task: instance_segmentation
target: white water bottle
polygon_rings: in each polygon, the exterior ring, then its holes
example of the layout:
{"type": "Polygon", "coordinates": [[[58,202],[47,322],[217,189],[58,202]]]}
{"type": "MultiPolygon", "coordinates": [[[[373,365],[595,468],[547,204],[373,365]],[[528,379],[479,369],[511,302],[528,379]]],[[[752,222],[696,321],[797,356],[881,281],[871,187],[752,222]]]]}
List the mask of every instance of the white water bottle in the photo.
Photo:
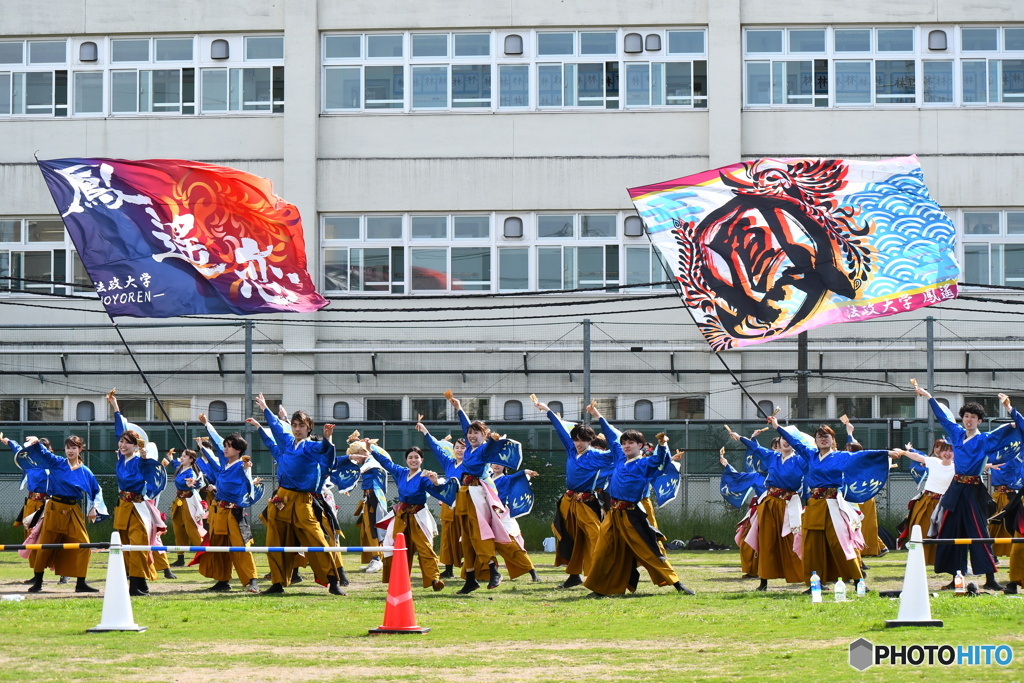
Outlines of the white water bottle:
{"type": "Polygon", "coordinates": [[[810,587],[812,603],[822,603],[821,581],[816,572],[812,571],[812,575],[810,579],[810,587]]]}
{"type": "Polygon", "coordinates": [[[847,592],[844,580],[841,578],[834,584],[834,598],[835,602],[843,602],[847,601],[847,592]]]}
{"type": "Polygon", "coordinates": [[[858,580],[856,588],[856,596],[859,598],[866,596],[866,586],[865,582],[863,578],[858,580]]]}
{"type": "Polygon", "coordinates": [[[954,578],[954,591],[957,596],[964,596],[966,593],[965,581],[961,571],[958,569],[954,578]]]}

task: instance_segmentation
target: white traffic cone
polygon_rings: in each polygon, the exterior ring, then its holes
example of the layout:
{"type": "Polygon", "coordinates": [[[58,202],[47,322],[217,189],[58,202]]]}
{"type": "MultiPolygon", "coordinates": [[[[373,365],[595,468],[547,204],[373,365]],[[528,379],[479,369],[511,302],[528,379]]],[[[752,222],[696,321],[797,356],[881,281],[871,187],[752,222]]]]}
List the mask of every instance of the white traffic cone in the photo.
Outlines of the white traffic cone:
{"type": "Polygon", "coordinates": [[[131,631],[142,632],[147,628],[139,626],[134,621],[119,533],[115,531],[111,536],[108,561],[108,567],[104,591],[104,597],[101,623],[95,627],[88,629],[88,632],[124,631],[131,631]]]}
{"type": "Polygon", "coordinates": [[[943,621],[932,619],[930,609],[930,596],[928,588],[921,528],[916,524],[912,529],[909,543],[907,543],[908,555],[902,592],[901,591],[899,612],[896,620],[886,620],[886,627],[920,626],[943,627],[943,621]]]}

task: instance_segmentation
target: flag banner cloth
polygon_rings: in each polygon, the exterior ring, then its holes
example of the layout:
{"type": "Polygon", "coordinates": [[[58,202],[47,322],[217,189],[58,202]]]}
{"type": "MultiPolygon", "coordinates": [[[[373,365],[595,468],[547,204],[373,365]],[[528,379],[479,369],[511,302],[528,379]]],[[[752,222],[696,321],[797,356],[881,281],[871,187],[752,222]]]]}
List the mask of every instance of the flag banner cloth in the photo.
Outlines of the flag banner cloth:
{"type": "Polygon", "coordinates": [[[741,347],[789,336],[830,323],[864,320],[909,311],[956,297],[960,268],[955,257],[955,227],[928,193],[916,156],[876,161],[799,158],[748,161],[667,182],[629,189],[630,196],[670,274],[679,281],[684,305],[690,310],[707,341],[716,350],[741,347]]]}
{"type": "Polygon", "coordinates": [[[95,158],[40,160],[39,166],[95,291],[110,315],[157,318],[194,314],[250,314],[289,311],[310,313],[329,303],[317,293],[308,273],[301,221],[297,208],[273,194],[270,180],[234,169],[191,161],[163,159],[133,161],[95,158]]]}

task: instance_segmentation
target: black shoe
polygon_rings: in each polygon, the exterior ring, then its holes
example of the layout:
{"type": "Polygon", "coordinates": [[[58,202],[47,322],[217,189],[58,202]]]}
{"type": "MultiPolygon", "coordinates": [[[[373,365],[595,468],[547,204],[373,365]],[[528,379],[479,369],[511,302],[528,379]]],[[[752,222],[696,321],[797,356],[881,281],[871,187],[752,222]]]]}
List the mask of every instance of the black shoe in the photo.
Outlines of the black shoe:
{"type": "Polygon", "coordinates": [[[293,584],[297,584],[303,582],[303,579],[299,573],[296,567],[293,571],[290,583],[293,584]]]}
{"type": "Polygon", "coordinates": [[[129,577],[129,595],[132,597],[142,597],[149,596],[148,584],[145,579],[138,577],[129,577]]]}
{"type": "Polygon", "coordinates": [[[638,568],[634,567],[630,572],[630,576],[628,582],[628,588],[631,592],[635,592],[638,586],[640,578],[640,574],[638,568]]]}
{"type": "Polygon", "coordinates": [[[338,582],[340,586],[345,587],[349,586],[350,582],[344,569],[339,567],[338,570],[338,576],[339,574],[338,582]]]}
{"type": "Polygon", "coordinates": [[[570,574],[566,580],[561,584],[557,587],[565,589],[574,587],[583,584],[583,580],[579,574],[570,574]]]}
{"type": "Polygon", "coordinates": [[[878,558],[882,558],[890,552],[890,549],[886,546],[883,545],[881,549],[881,550],[877,556],[878,558]]]}
{"type": "Polygon", "coordinates": [[[860,568],[862,572],[866,572],[869,568],[867,565],[862,563],[860,566],[860,568]]]}
{"type": "Polygon", "coordinates": [[[948,584],[944,585],[940,588],[941,591],[954,590],[955,590],[955,579],[954,581],[950,581],[948,584]]]}
{"type": "Polygon", "coordinates": [[[586,596],[584,596],[588,599],[602,599],[606,597],[605,595],[597,593],[598,592],[593,592],[593,591],[586,596]]]}
{"type": "Polygon", "coordinates": [[[345,596],[348,594],[340,587],[338,579],[329,578],[329,586],[328,590],[330,594],[340,596],[345,596]]]}
{"type": "Polygon", "coordinates": [[[264,581],[265,580],[269,580],[272,578],[272,574],[268,572],[268,573],[263,576],[264,581]]]}
{"type": "Polygon", "coordinates": [[[260,595],[282,594],[285,592],[282,584],[278,583],[274,583],[268,588],[262,591],[261,591],[260,595]]]}
{"type": "Polygon", "coordinates": [[[492,589],[496,588],[501,584],[502,580],[502,576],[495,565],[491,565],[489,569],[490,569],[490,575],[489,580],[487,585],[487,589],[492,589]]]}
{"type": "Polygon", "coordinates": [[[27,590],[28,593],[37,593],[41,592],[42,588],[43,580],[43,572],[37,572],[32,580],[32,584],[27,590]]]}
{"type": "Polygon", "coordinates": [[[461,595],[466,595],[480,588],[480,584],[475,578],[474,573],[467,573],[467,580],[457,593],[461,595]]]}
{"type": "Polygon", "coordinates": [[[761,579],[759,586],[755,590],[757,591],[766,592],[768,587],[768,579],[761,579]]]}
{"type": "Polygon", "coordinates": [[[533,582],[541,582],[541,580],[537,574],[537,573],[535,569],[530,569],[529,573],[533,582]]]}
{"type": "Polygon", "coordinates": [[[70,583],[69,577],[65,576],[61,576],[58,582],[56,582],[60,585],[65,585],[70,583]]]}
{"type": "Polygon", "coordinates": [[[175,562],[171,563],[169,567],[185,567],[185,560],[183,555],[179,555],[175,562]]]}
{"type": "Polygon", "coordinates": [[[453,565],[446,565],[444,571],[440,574],[439,578],[443,580],[448,579],[454,579],[453,569],[453,565]]]}
{"type": "Polygon", "coordinates": [[[84,577],[78,577],[77,580],[75,590],[76,593],[96,593],[100,590],[87,584],[84,577]]]}
{"type": "Polygon", "coordinates": [[[170,568],[163,569],[163,575],[165,579],[177,579],[178,577],[174,574],[170,568]]]}
{"type": "Polygon", "coordinates": [[[696,594],[693,590],[688,588],[681,584],[681,582],[677,582],[673,585],[677,591],[682,594],[692,596],[696,594]]]}
{"type": "Polygon", "coordinates": [[[1018,595],[1018,582],[1008,582],[1003,590],[1004,594],[1011,595],[1018,595]]]}
{"type": "Polygon", "coordinates": [[[207,589],[206,590],[214,592],[229,592],[231,589],[230,583],[227,581],[217,581],[215,584],[207,589]]]}
{"type": "Polygon", "coordinates": [[[983,589],[994,591],[1004,591],[1004,586],[998,583],[994,578],[989,578],[982,586],[983,589]]]}

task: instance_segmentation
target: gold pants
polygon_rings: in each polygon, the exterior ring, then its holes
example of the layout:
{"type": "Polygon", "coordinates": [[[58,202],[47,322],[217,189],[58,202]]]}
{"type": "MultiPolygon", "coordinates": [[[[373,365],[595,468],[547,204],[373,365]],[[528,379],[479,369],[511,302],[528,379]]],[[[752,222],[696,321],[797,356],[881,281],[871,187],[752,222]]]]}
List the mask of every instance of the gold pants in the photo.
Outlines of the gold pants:
{"type": "MultiPolygon", "coordinates": [[[[176,498],[171,505],[171,519],[174,536],[174,545],[185,545],[198,546],[202,544],[203,540],[193,519],[186,499],[176,498]]],[[[199,494],[194,492],[194,496],[199,494]]]]}
{"type": "MultiPolygon", "coordinates": [[[[415,518],[415,514],[410,511],[406,511],[394,517],[393,535],[401,533],[405,534],[407,549],[406,555],[411,575],[414,551],[418,556],[423,587],[430,587],[435,580],[439,580],[439,574],[438,559],[433,549],[432,539],[428,539],[415,518]]],[[[390,574],[393,558],[386,556],[383,561],[382,582],[386,584],[390,582],[390,574]]]]}
{"type": "Polygon", "coordinates": [[[873,498],[859,505],[863,517],[861,530],[865,541],[865,547],[861,554],[864,556],[874,557],[880,555],[885,544],[880,538],[878,534],[877,505],[873,498]]]}
{"type": "MultiPolygon", "coordinates": [[[[251,553],[245,552],[206,552],[199,557],[199,573],[205,577],[224,582],[231,581],[232,567],[244,587],[257,578],[255,562],[251,553]]],[[[214,506],[208,514],[210,546],[231,546],[238,547],[250,545],[244,541],[237,521],[231,509],[224,509],[214,506]]]]}
{"type": "MultiPolygon", "coordinates": [[[[146,526],[133,503],[120,499],[115,509],[113,527],[120,533],[122,544],[131,545],[149,545],[150,541],[146,526]]],[[[128,576],[150,580],[156,580],[156,573],[152,553],[144,551],[123,552],[128,576]]]]}
{"type": "MultiPolygon", "coordinates": [[[[597,513],[585,503],[574,500],[564,493],[559,502],[559,510],[562,517],[566,534],[572,537],[573,541],[572,557],[563,559],[556,554],[555,567],[565,563],[567,574],[582,574],[589,575],[594,561],[594,550],[600,535],[601,521],[597,513]]],[[[557,548],[557,540],[561,539],[555,530],[557,548]]]]}
{"type": "MultiPolygon", "coordinates": [[[[995,556],[1000,557],[1011,556],[1012,549],[1022,544],[1017,544],[993,543],[992,549],[995,556]]],[[[994,491],[993,498],[996,504],[996,513],[1001,512],[1009,501],[1010,497],[1005,491],[994,491]]],[[[989,524],[989,536],[993,538],[1006,538],[1011,536],[1001,524],[989,524]]]]}
{"type": "MultiPolygon", "coordinates": [[[[627,510],[612,509],[606,513],[594,554],[594,565],[583,586],[601,595],[623,594],[628,590],[636,590],[630,584],[631,575],[639,563],[647,570],[653,583],[658,586],[672,585],[680,580],[666,558],[655,555],[647,541],[639,534],[627,510]]],[[[641,506],[639,511],[646,519],[646,513],[641,506]]]]}
{"type": "Polygon", "coordinates": [[[789,583],[799,583],[804,581],[803,564],[800,557],[793,550],[794,537],[792,533],[782,537],[783,525],[787,511],[787,502],[783,499],[766,495],[758,506],[758,550],[755,574],[764,579],[784,579],[789,583]]]}
{"type": "Polygon", "coordinates": [[[844,552],[835,531],[826,499],[812,499],[808,501],[803,514],[803,565],[805,582],[809,584],[811,573],[816,571],[822,583],[835,581],[841,578],[848,581],[863,578],[860,566],[859,554],[850,560],[846,559],[844,552]]]}
{"type": "Polygon", "coordinates": [[[457,566],[462,564],[461,530],[453,508],[441,502],[440,507],[440,562],[445,565],[457,566]]]}
{"type": "MultiPolygon", "coordinates": [[[[368,502],[366,496],[357,506],[354,516],[358,518],[357,525],[359,529],[359,533],[360,543],[362,547],[376,547],[380,545],[375,528],[376,516],[368,502]]],[[[382,553],[363,552],[361,555],[361,563],[368,563],[374,558],[382,558],[382,553]]]]}
{"type": "MultiPolygon", "coordinates": [[[[268,546],[293,546],[326,547],[328,543],[313,511],[311,493],[295,491],[279,487],[275,495],[283,500],[283,507],[280,511],[274,503],[269,503],[267,509],[267,537],[266,542],[268,546]]],[[[322,585],[327,585],[329,577],[339,577],[336,561],[332,553],[315,552],[306,554],[306,559],[313,570],[315,580],[322,585]]],[[[267,553],[273,582],[286,586],[290,585],[292,570],[295,565],[296,553],[267,553]]]]}
{"type": "Polygon", "coordinates": [[[463,579],[467,572],[476,572],[476,576],[484,576],[488,569],[489,564],[495,561],[495,543],[493,539],[485,539],[481,538],[480,523],[477,517],[477,509],[471,497],[469,486],[461,486],[457,497],[455,509],[456,518],[461,530],[461,543],[464,560],[463,565],[463,579]]]}
{"type": "MultiPolygon", "coordinates": [[[[41,544],[64,543],[89,543],[89,536],[86,529],[84,516],[79,505],[60,503],[50,499],[47,503],[47,509],[43,520],[38,523],[42,525],[37,542],[41,544]]],[[[92,552],[89,548],[75,550],[43,550],[35,551],[32,561],[33,572],[43,572],[50,565],[59,576],[82,578],[86,577],[92,552]]]]}
{"type": "MultiPolygon", "coordinates": [[[[924,494],[914,503],[909,515],[908,526],[911,530],[915,524],[921,527],[923,538],[927,538],[930,525],[930,520],[939,500],[924,494]]],[[[933,544],[924,544],[924,553],[926,565],[930,566],[934,566],[936,550],[937,546],[933,544]]]]}
{"type": "MultiPolygon", "coordinates": [[[[1019,543],[1017,544],[1010,544],[1009,557],[1009,580],[1012,582],[1017,582],[1020,587],[1024,587],[1024,544],[1019,543]]],[[[1017,533],[1013,537],[1021,537],[1021,534],[1017,533]]],[[[1005,544],[993,544],[994,546],[1005,544]]]]}

